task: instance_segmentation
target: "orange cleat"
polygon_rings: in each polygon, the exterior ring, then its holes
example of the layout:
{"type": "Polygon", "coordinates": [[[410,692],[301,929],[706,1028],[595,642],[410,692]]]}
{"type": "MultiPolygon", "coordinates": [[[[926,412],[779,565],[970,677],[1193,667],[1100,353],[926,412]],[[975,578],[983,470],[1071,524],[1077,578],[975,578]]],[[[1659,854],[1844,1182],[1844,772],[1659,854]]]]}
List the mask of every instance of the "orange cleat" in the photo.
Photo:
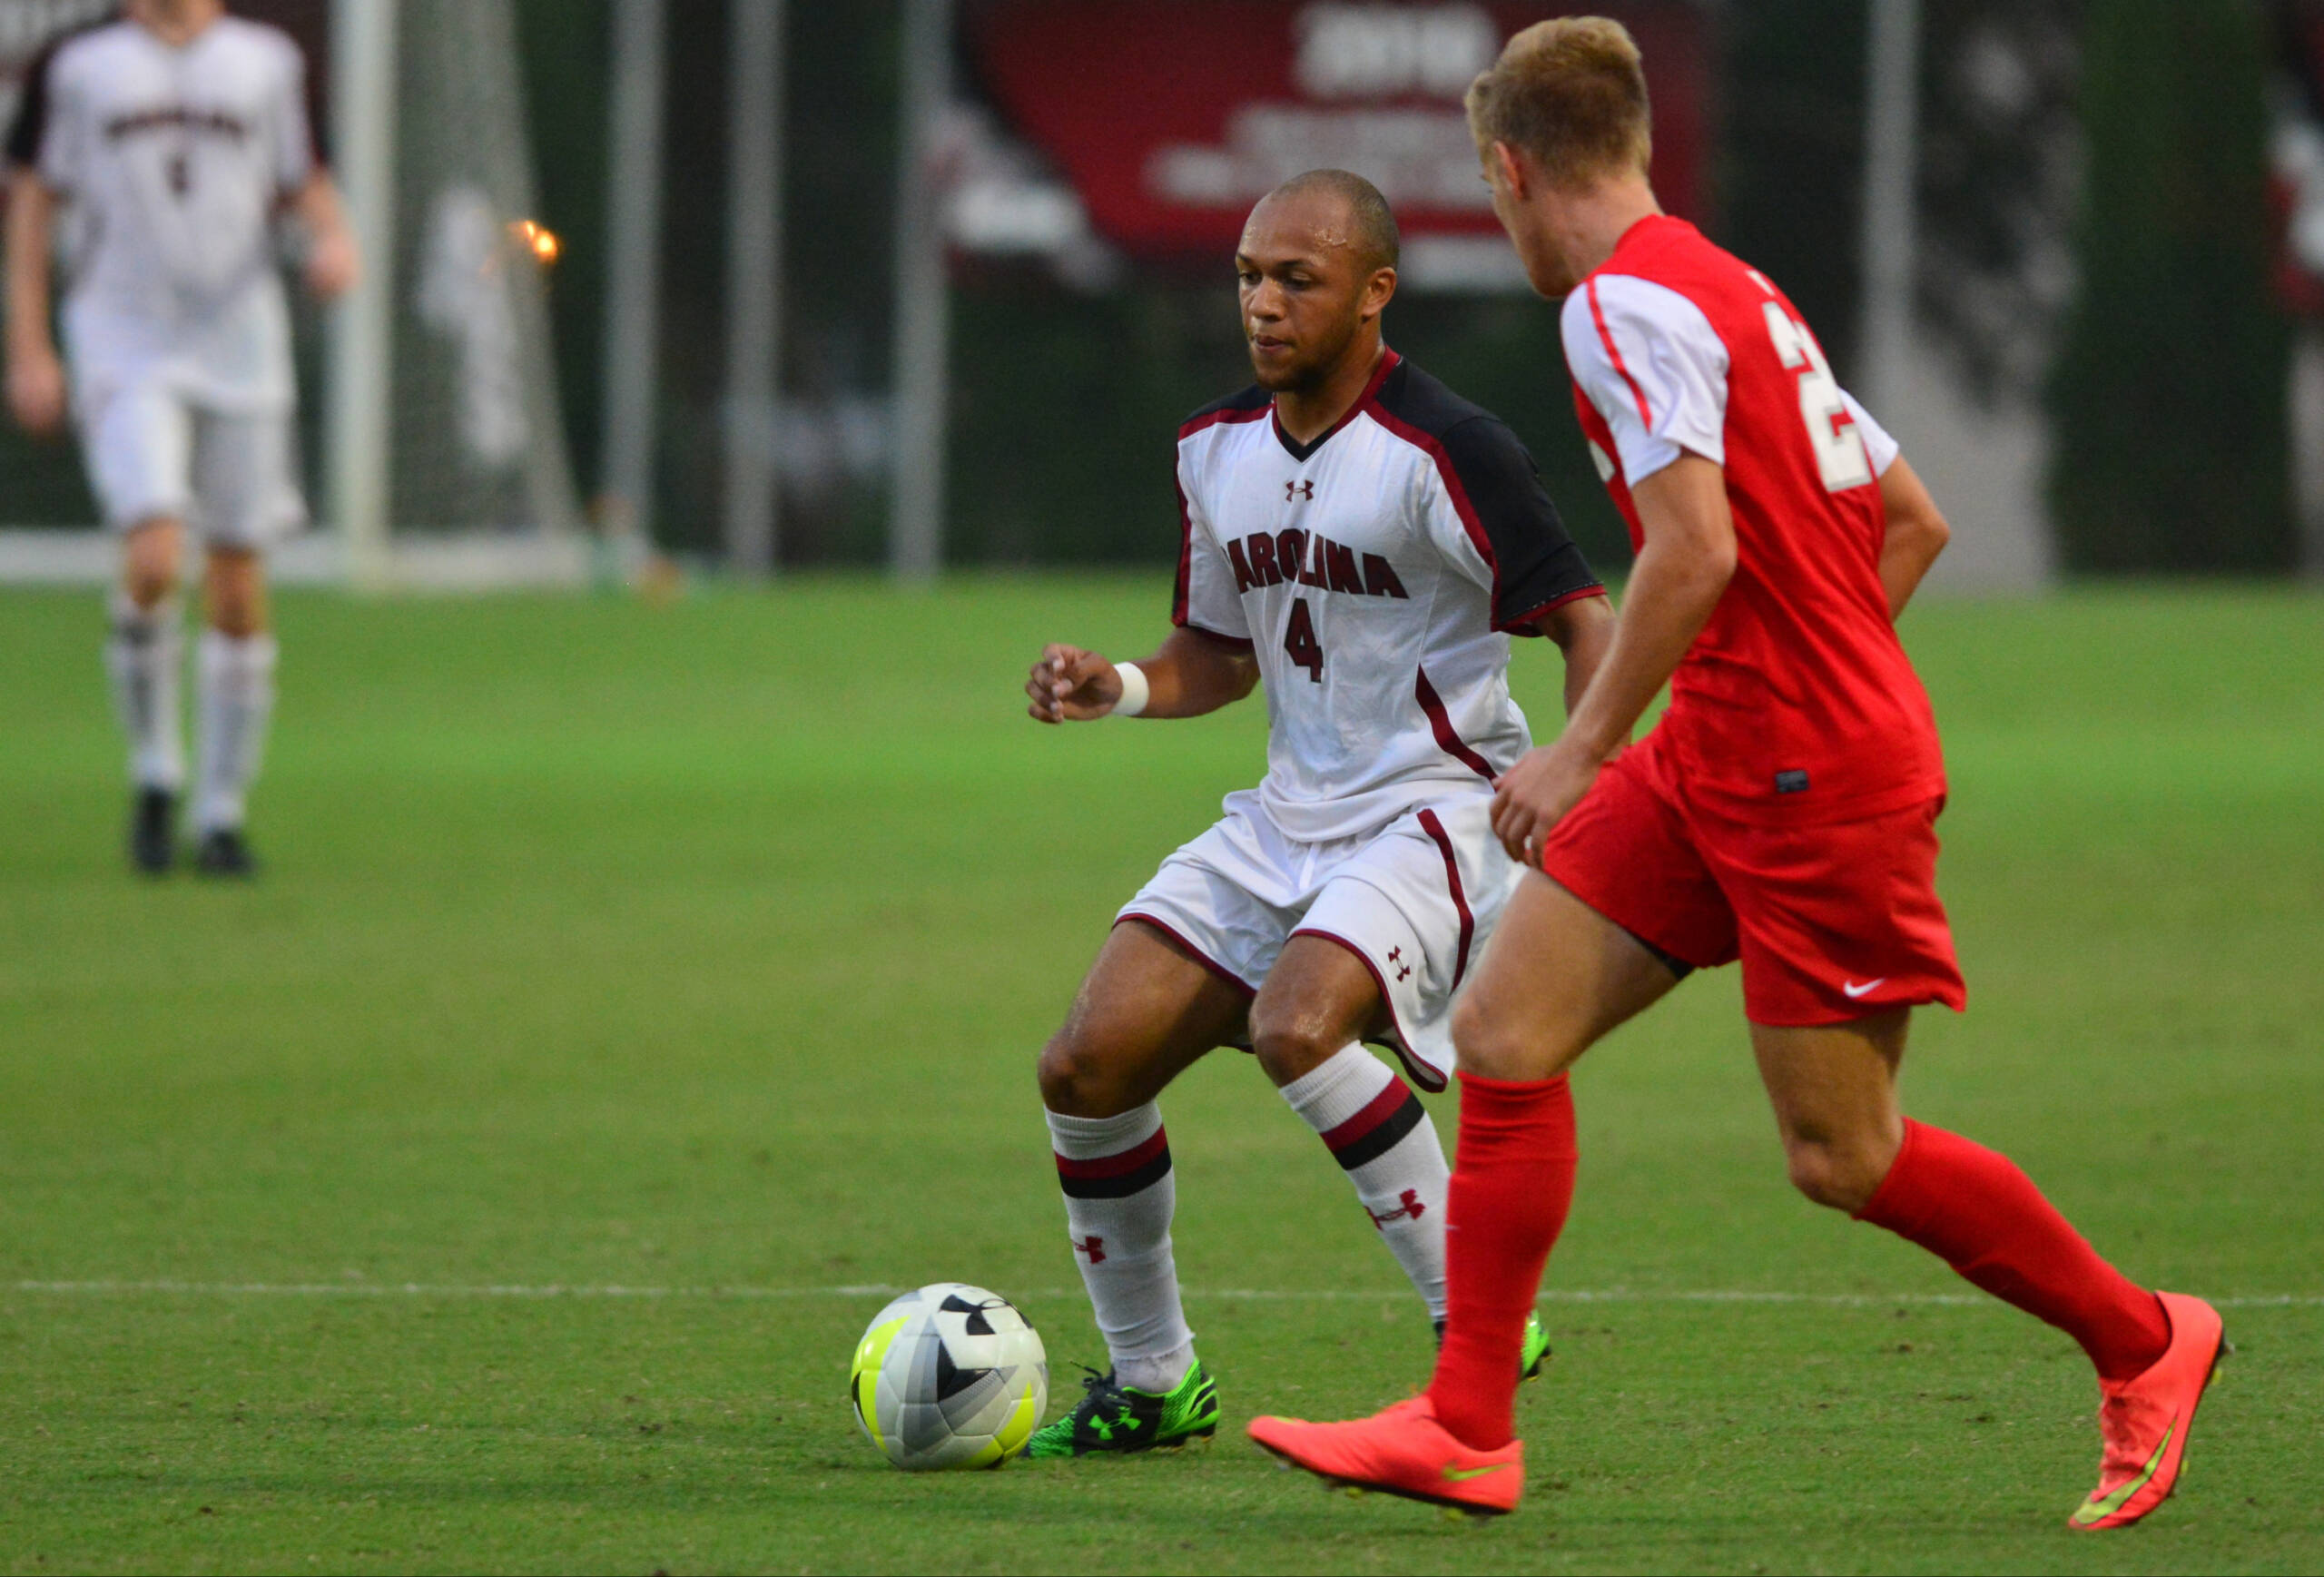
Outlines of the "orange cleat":
{"type": "Polygon", "coordinates": [[[1522,1442],[1517,1439],[1496,1450],[1483,1453],[1465,1446],[1437,1423],[1429,1399],[1424,1395],[1400,1402],[1371,1418],[1337,1424],[1317,1424],[1269,1416],[1256,1417],[1246,1428],[1254,1442],[1288,1464],[1306,1469],[1334,1486],[1387,1493],[1451,1508],[1477,1517],[1503,1515],[1518,1506],[1523,1488],[1522,1442]]]}
{"type": "Polygon", "coordinates": [[[2070,1518],[2070,1526],[2085,1532],[2116,1528],[2136,1523],[2161,1505],[2174,1492],[2187,1440],[2201,1397],[2227,1348],[2221,1316],[2208,1303],[2187,1295],[2157,1293],[2171,1328],[2171,1341],[2162,1356],[2143,1373],[2125,1382],[2102,1383],[2101,1427],[2104,1448],[2099,1485],[2070,1518]]]}

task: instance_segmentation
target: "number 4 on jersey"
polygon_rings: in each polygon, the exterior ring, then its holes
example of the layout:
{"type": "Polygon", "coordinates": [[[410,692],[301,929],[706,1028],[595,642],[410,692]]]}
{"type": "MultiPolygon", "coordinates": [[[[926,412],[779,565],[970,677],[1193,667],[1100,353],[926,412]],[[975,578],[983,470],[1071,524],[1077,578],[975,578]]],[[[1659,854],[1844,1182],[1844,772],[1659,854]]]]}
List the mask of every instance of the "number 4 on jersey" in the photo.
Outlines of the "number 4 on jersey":
{"type": "Polygon", "coordinates": [[[1312,682],[1320,684],[1323,678],[1324,653],[1318,642],[1306,598],[1301,596],[1293,602],[1285,629],[1284,646],[1293,664],[1306,670],[1312,682]]]}
{"type": "Polygon", "coordinates": [[[1797,370],[1800,409],[1827,491],[1837,492],[1869,484],[1875,479],[1862,436],[1847,415],[1846,402],[1820,348],[1810,331],[1789,317],[1777,301],[1762,303],[1768,330],[1784,368],[1797,370]]]}

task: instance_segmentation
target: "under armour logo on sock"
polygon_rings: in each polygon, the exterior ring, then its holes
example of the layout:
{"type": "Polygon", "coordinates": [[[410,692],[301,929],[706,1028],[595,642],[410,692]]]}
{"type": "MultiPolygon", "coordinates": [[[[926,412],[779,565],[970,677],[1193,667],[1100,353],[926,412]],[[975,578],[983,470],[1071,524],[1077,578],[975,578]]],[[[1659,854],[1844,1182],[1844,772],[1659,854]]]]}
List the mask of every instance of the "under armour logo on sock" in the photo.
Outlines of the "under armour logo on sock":
{"type": "Polygon", "coordinates": [[[1104,1252],[1102,1237],[1092,1235],[1083,1240],[1072,1240],[1072,1246],[1076,1253],[1086,1256],[1090,1266],[1105,1262],[1107,1257],[1104,1252]]]}
{"type": "Polygon", "coordinates": [[[1399,1207],[1384,1214],[1371,1211],[1367,1206],[1367,1211],[1376,1227],[1384,1228],[1386,1223],[1402,1218],[1418,1219],[1425,1214],[1426,1207],[1420,1199],[1416,1189],[1405,1189],[1401,1194],[1399,1207]]]}

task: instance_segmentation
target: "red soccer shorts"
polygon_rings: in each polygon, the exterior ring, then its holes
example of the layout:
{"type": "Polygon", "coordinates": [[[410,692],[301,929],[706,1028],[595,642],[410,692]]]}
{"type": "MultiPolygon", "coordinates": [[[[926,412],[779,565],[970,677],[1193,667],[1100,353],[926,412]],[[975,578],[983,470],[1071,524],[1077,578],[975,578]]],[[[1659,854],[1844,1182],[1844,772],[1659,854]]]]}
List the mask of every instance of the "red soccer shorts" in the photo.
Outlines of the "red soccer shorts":
{"type": "Polygon", "coordinates": [[[1606,766],[1590,793],[1551,833],[1543,853],[1543,872],[1599,913],[1680,961],[1709,969],[1741,959],[1747,1018],[1775,1028],[1844,1023],[1897,1008],[1939,1003],[1959,1011],[1967,1000],[1947,920],[1934,886],[1941,798],[1866,819],[1827,824],[1763,825],[1737,822],[1689,803],[1652,734],[1606,766]]]}

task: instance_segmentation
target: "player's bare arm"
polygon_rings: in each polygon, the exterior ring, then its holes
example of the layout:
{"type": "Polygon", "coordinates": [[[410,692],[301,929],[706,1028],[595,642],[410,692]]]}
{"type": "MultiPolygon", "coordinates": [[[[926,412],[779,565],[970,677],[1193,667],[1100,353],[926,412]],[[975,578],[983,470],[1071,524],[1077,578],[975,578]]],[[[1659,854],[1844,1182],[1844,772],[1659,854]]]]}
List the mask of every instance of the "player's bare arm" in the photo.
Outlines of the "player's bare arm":
{"type": "Polygon", "coordinates": [[[1559,740],[1521,758],[1496,784],[1493,829],[1512,859],[1537,865],[1541,842],[1587,792],[1603,764],[1630,738],[1635,726],[1708,621],[1736,570],[1737,544],[1722,466],[1689,453],[1640,482],[1632,490],[1644,537],[1608,650],[1559,740]]]}
{"type": "Polygon", "coordinates": [[[306,233],[308,247],[303,271],[307,290],[320,301],[334,301],[354,286],[359,275],[359,253],[337,187],[328,173],[319,171],[310,176],[291,204],[306,233]]]}
{"type": "MultiPolygon", "coordinates": [[[[1256,685],[1260,670],[1249,646],[1190,629],[1175,630],[1156,653],[1136,664],[1146,677],[1151,696],[1140,715],[1161,718],[1197,717],[1244,699],[1256,685]]],[[[1053,643],[1031,668],[1026,686],[1029,716],[1044,724],[1091,721],[1108,715],[1123,698],[1123,682],[1116,664],[1097,652],[1053,643]]]]}
{"type": "Polygon", "coordinates": [[[1923,578],[1951,541],[1951,529],[1928,491],[1909,464],[1899,455],[1879,480],[1886,523],[1878,567],[1892,620],[1900,616],[1923,578]]]}
{"type": "Polygon", "coordinates": [[[50,263],[54,194],[34,170],[19,166],[10,171],[5,239],[7,396],[12,415],[22,427],[36,436],[49,436],[62,429],[67,409],[67,379],[52,333],[50,263]]]}
{"type": "Polygon", "coordinates": [[[1551,611],[1534,623],[1539,633],[1560,647],[1564,668],[1563,704],[1571,718],[1610,650],[1617,621],[1611,605],[1605,596],[1592,596],[1577,599],[1551,611]]]}

